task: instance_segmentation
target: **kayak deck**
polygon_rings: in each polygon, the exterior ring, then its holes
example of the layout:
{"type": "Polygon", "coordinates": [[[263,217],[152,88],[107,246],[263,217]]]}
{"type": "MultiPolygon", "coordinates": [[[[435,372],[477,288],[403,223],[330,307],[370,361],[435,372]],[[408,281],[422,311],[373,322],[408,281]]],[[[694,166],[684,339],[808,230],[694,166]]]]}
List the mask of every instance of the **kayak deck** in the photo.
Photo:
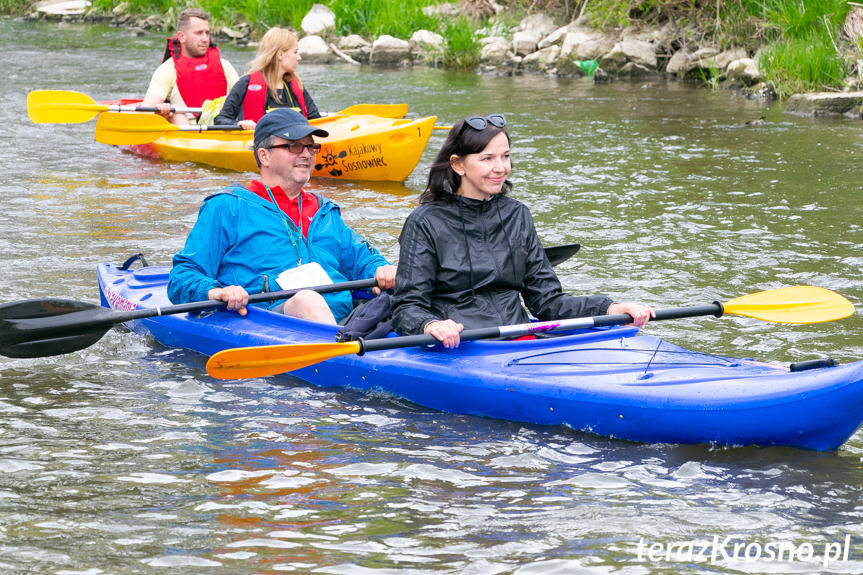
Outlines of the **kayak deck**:
{"type": "MultiPolygon", "coordinates": [[[[747,360],[717,356],[689,350],[651,336],[639,335],[636,328],[619,327],[581,330],[559,337],[522,341],[473,341],[449,351],[440,346],[389,350],[333,358],[290,374],[317,386],[380,390],[436,410],[539,424],[565,425],[574,429],[633,441],[671,443],[714,443],[724,445],[784,445],[819,450],[834,450],[853,434],[863,419],[863,362],[793,373],[785,368],[747,360]]],[[[233,347],[334,341],[335,328],[252,308],[245,318],[233,312],[170,315],[133,322],[129,327],[138,332],[149,334],[164,345],[189,349],[208,355],[233,347]]],[[[146,308],[171,305],[166,296],[167,267],[154,267],[125,271],[104,263],[97,269],[103,304],[117,309],[146,308]]]]}
{"type": "MultiPolygon", "coordinates": [[[[313,120],[309,123],[329,131],[329,137],[315,139],[323,146],[317,157],[313,176],[353,180],[390,181],[404,181],[416,167],[424,151],[435,125],[436,116],[413,119],[394,119],[368,115],[336,115],[313,120]]],[[[122,147],[140,155],[175,162],[195,162],[235,171],[258,171],[251,148],[252,131],[226,131],[190,132],[184,131],[167,134],[150,143],[122,147]]]]}

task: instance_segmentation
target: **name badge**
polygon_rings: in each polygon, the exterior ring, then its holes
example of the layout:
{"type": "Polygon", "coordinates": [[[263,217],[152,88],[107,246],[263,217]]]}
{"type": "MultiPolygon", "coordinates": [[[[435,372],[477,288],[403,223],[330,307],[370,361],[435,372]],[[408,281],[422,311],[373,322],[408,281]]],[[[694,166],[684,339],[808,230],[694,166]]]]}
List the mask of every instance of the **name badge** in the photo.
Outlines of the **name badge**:
{"type": "Polygon", "coordinates": [[[279,274],[276,280],[281,289],[285,290],[333,284],[333,282],[324,269],[316,262],[310,262],[286,270],[279,274]]]}

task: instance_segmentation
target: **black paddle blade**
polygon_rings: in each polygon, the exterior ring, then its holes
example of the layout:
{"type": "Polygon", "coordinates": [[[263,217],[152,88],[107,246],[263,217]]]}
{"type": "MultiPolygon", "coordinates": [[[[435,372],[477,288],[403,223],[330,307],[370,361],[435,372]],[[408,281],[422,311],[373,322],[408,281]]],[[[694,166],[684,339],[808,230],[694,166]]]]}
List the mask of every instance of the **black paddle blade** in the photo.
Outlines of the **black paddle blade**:
{"type": "Polygon", "coordinates": [[[30,358],[43,357],[68,353],[88,347],[100,339],[112,325],[104,323],[104,316],[111,314],[111,311],[96,304],[62,299],[34,299],[0,305],[0,355],[15,358],[30,358]]]}
{"type": "Polygon", "coordinates": [[[552,265],[555,266],[572,257],[581,248],[580,244],[576,243],[572,244],[557,246],[553,246],[545,248],[546,255],[552,265]]]}

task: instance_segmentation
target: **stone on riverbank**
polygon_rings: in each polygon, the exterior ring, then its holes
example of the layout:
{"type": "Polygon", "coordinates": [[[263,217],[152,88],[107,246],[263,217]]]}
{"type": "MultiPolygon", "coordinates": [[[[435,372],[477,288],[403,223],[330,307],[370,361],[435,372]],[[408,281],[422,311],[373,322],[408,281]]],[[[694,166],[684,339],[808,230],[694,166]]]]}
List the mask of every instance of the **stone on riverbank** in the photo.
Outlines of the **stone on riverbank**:
{"type": "Polygon", "coordinates": [[[34,5],[37,12],[49,16],[61,17],[68,16],[83,16],[92,4],[89,0],[44,0],[34,5]]]}
{"type": "Polygon", "coordinates": [[[854,92],[834,93],[819,92],[817,93],[795,94],[788,99],[785,108],[786,113],[807,117],[839,117],[860,118],[863,104],[863,90],[854,92]]]}
{"type": "Polygon", "coordinates": [[[324,5],[320,4],[314,4],[307,14],[306,14],[301,23],[301,29],[307,35],[325,36],[335,30],[335,14],[331,9],[324,5]]]}
{"type": "Polygon", "coordinates": [[[412,57],[414,62],[437,66],[442,63],[445,50],[445,42],[442,35],[427,30],[417,30],[410,38],[409,43],[412,57]]]}
{"type": "Polygon", "coordinates": [[[399,65],[410,65],[411,61],[411,49],[410,42],[387,35],[382,35],[373,43],[369,62],[373,64],[390,66],[399,65]]]}
{"type": "Polygon", "coordinates": [[[369,63],[372,45],[369,41],[358,35],[354,34],[341,38],[338,44],[340,50],[355,60],[361,63],[369,63]]]}
{"type": "Polygon", "coordinates": [[[754,59],[748,58],[742,58],[729,63],[726,69],[727,78],[732,81],[739,81],[747,86],[752,86],[758,83],[760,78],[760,73],[757,64],[754,59]]]}
{"type": "Polygon", "coordinates": [[[494,67],[503,65],[504,62],[511,61],[514,55],[509,40],[503,37],[495,36],[480,39],[481,46],[480,51],[480,62],[485,66],[490,66],[494,67]]]}
{"type": "Polygon", "coordinates": [[[304,62],[311,63],[330,63],[333,59],[333,55],[326,42],[320,36],[314,35],[305,36],[298,41],[298,49],[304,62]]]}

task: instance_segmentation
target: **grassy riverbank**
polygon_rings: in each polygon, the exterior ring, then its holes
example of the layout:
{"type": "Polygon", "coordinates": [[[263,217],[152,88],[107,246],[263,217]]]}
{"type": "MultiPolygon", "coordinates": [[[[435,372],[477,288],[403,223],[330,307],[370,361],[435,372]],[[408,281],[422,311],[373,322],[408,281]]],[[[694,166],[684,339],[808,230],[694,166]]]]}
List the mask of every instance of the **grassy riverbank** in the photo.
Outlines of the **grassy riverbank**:
{"type": "MultiPolygon", "coordinates": [[[[371,39],[386,34],[405,39],[418,29],[438,31],[446,40],[445,67],[471,68],[478,63],[480,46],[478,32],[492,30],[505,35],[530,11],[546,11],[560,25],[586,15],[599,28],[652,27],[673,26],[677,48],[711,45],[721,48],[742,47],[758,54],[758,63],[764,77],[779,96],[798,92],[841,89],[846,76],[853,73],[860,51],[859,36],[854,43],[843,34],[843,25],[850,6],[845,0],[675,0],[499,0],[507,9],[492,18],[484,0],[466,0],[456,16],[443,16],[424,13],[423,8],[435,5],[435,0],[325,0],[326,4],[336,13],[337,35],[358,34],[371,39]]],[[[201,7],[212,12],[215,24],[230,25],[241,21],[250,23],[256,36],[269,26],[280,24],[299,29],[302,19],[316,0],[250,0],[240,3],[229,0],[200,0],[201,7]]],[[[125,0],[128,11],[139,14],[176,14],[186,3],[173,0],[125,0]]],[[[0,12],[10,14],[26,12],[33,2],[22,0],[0,0],[0,12]]],[[[122,0],[93,0],[93,8],[110,13],[122,0]]]]}

